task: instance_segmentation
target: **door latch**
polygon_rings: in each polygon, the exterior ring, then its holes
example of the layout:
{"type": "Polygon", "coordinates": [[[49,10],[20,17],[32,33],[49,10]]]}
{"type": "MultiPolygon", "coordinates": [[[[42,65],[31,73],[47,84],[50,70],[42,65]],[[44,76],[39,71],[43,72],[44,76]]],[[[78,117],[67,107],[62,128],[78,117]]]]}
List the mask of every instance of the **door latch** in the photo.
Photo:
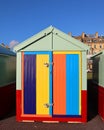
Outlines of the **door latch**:
{"type": "Polygon", "coordinates": [[[54,105],[52,104],[45,103],[44,105],[47,109],[48,108],[50,107],[54,105]]]}
{"type": "Polygon", "coordinates": [[[47,63],[47,62],[43,64],[47,67],[49,67],[49,65],[53,65],[53,62],[47,63]]]}

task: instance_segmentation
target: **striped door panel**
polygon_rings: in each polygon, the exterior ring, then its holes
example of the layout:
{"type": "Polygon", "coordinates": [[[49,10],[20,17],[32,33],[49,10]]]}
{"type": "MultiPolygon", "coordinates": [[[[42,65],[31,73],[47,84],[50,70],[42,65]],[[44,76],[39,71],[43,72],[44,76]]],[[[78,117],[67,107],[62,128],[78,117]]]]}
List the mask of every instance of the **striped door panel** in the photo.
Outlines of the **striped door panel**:
{"type": "Polygon", "coordinates": [[[76,116],[81,114],[81,107],[80,109],[81,103],[80,99],[81,101],[80,94],[81,96],[80,80],[80,71],[79,73],[80,67],[80,58],[79,53],[77,54],[72,54],[64,52],[54,52],[53,57],[54,66],[53,67],[53,101],[54,105],[53,110],[53,115],[60,116],[58,115],[65,116],[76,116]]]}
{"type": "Polygon", "coordinates": [[[50,115],[57,116],[76,116],[81,114],[81,79],[80,81],[81,77],[80,71],[81,67],[81,63],[80,52],[76,53],[58,52],[53,52],[53,57],[51,52],[25,52],[23,57],[24,65],[22,65],[23,73],[23,87],[22,94],[23,114],[32,114],[42,116],[50,115]],[[49,63],[48,65],[47,67],[47,63],[49,63]]]}
{"type": "Polygon", "coordinates": [[[52,76],[49,75],[50,71],[52,71],[52,69],[51,64],[48,68],[45,64],[45,63],[49,63],[52,58],[51,57],[51,53],[47,53],[41,52],[40,53],[26,52],[24,55],[24,77],[23,94],[23,107],[24,113],[22,114],[27,114],[44,115],[48,115],[52,113],[52,108],[47,106],[46,104],[51,104],[52,102],[50,96],[52,92],[51,87],[53,85],[49,85],[52,83],[51,78],[52,76]]]}
{"type": "Polygon", "coordinates": [[[35,70],[36,66],[36,56],[34,55],[25,55],[24,58],[24,114],[35,114],[36,112],[36,106],[35,108],[36,102],[36,97],[33,95],[36,95],[36,84],[35,86],[36,82],[36,74],[35,76],[36,68],[35,70]]]}

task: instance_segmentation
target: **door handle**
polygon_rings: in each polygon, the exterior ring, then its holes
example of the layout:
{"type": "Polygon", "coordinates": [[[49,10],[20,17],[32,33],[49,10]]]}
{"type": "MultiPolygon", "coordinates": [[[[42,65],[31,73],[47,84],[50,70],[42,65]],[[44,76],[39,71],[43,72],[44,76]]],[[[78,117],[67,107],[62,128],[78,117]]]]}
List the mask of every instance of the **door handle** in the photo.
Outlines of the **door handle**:
{"type": "Polygon", "coordinates": [[[51,107],[52,105],[53,107],[53,102],[52,104],[46,103],[43,105],[47,108],[51,107]]]}
{"type": "Polygon", "coordinates": [[[47,63],[48,62],[44,63],[44,66],[49,67],[49,65],[53,65],[53,62],[47,63]]]}

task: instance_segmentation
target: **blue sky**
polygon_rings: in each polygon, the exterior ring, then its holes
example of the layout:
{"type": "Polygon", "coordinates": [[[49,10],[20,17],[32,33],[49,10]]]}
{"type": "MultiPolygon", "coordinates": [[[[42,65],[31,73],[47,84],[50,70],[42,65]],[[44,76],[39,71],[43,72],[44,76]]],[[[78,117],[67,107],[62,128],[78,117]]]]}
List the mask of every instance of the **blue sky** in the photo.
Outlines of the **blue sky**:
{"type": "Polygon", "coordinates": [[[4,43],[8,45],[13,42],[19,42],[19,43],[34,35],[35,34],[51,25],[52,25],[66,33],[71,32],[72,32],[72,35],[79,35],[83,32],[90,34],[92,34],[98,31],[100,35],[104,35],[104,0],[0,0],[0,43],[4,43]]]}

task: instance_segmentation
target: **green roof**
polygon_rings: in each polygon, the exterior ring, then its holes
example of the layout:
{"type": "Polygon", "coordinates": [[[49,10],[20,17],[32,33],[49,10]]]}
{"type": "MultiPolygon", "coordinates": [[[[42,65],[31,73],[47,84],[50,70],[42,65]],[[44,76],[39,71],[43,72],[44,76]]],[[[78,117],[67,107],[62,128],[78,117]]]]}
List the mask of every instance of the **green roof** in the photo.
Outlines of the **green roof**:
{"type": "Polygon", "coordinates": [[[46,51],[50,50],[48,51],[55,50],[53,51],[58,50],[86,50],[84,51],[89,50],[89,47],[83,43],[68,35],[52,26],[51,26],[47,28],[35,35],[31,37],[14,47],[14,50],[17,51],[46,51]]]}

